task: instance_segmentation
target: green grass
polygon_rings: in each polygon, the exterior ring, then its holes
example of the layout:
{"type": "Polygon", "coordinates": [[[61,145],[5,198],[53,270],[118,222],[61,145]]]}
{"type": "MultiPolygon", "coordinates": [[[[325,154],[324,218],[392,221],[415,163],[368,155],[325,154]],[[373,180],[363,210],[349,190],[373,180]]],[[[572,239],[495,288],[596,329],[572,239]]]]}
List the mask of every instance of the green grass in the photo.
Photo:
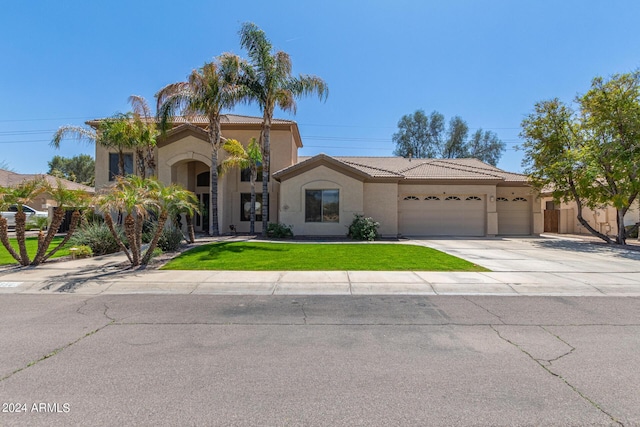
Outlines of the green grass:
{"type": "Polygon", "coordinates": [[[241,242],[228,242],[204,245],[185,252],[165,265],[162,269],[175,270],[240,270],[261,271],[284,270],[282,271],[345,270],[400,271],[489,271],[484,268],[464,260],[427,247],[401,244],[328,244],[241,242]]]}
{"type": "MultiPolygon", "coordinates": [[[[0,265],[17,264],[15,260],[4,247],[0,242],[0,265]]],[[[37,237],[28,237],[26,240],[27,252],[32,260],[37,251],[37,245],[38,241],[37,237]]],[[[54,254],[52,258],[55,258],[69,255],[69,247],[64,247],[54,254]]],[[[63,237],[55,237],[49,248],[50,251],[58,245],[62,241],[63,237]]],[[[17,242],[15,238],[11,238],[10,242],[13,248],[19,253],[17,242]]]]}

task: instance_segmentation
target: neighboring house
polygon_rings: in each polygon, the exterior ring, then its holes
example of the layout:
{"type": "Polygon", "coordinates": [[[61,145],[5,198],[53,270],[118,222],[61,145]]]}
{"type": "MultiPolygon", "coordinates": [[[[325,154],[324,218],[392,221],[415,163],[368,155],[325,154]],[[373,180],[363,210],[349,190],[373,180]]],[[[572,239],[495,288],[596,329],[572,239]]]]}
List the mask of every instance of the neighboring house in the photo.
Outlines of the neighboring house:
{"type": "MultiPolygon", "coordinates": [[[[506,172],[475,159],[408,159],[396,157],[333,157],[321,154],[308,158],[299,158],[297,153],[302,144],[297,124],[292,121],[274,119],[271,131],[271,164],[272,178],[269,183],[270,201],[269,221],[292,225],[295,235],[345,235],[355,213],[370,216],[381,223],[380,231],[383,236],[466,236],[529,235],[542,233],[542,217],[539,200],[523,175],[506,172]]],[[[196,194],[207,211],[209,200],[209,172],[211,149],[205,129],[206,120],[197,119],[190,123],[180,121],[157,143],[156,158],[159,179],[165,183],[178,183],[196,194]]],[[[248,210],[250,186],[246,171],[233,170],[220,178],[219,195],[220,232],[228,233],[232,224],[238,232],[249,232],[248,210]]],[[[246,145],[251,137],[259,138],[262,118],[227,114],[222,117],[222,133],[225,138],[234,138],[246,145]]],[[[117,172],[117,152],[96,146],[96,188],[107,186],[117,172]]],[[[128,152],[126,158],[127,172],[133,172],[134,152],[128,152]]],[[[208,217],[196,217],[196,230],[205,230],[208,217]]],[[[257,213],[256,232],[261,231],[261,218],[259,209],[257,213]]],[[[260,203],[262,184],[256,186],[260,203]]],[[[95,127],[98,121],[87,122],[95,127]]],[[[225,157],[221,150],[220,161],[225,157]]]]}
{"type": "MultiPolygon", "coordinates": [[[[90,194],[95,193],[95,189],[91,187],[71,181],[44,174],[21,174],[6,170],[0,169],[0,187],[14,187],[26,181],[37,179],[45,179],[52,187],[57,188],[59,180],[65,188],[72,190],[80,190],[90,194]]],[[[40,211],[46,211],[50,208],[58,206],[49,193],[45,192],[40,194],[33,200],[29,201],[28,206],[40,211]]]]}
{"type": "MultiPolygon", "coordinates": [[[[591,234],[577,219],[577,207],[575,201],[567,202],[555,203],[549,193],[543,193],[541,200],[541,207],[544,217],[544,232],[558,233],[563,234],[591,234]]],[[[616,209],[611,206],[600,207],[602,208],[590,209],[584,206],[582,213],[583,217],[593,228],[601,233],[613,236],[617,234],[617,216],[616,209]]],[[[624,223],[626,227],[640,222],[640,214],[639,201],[636,199],[628,211],[624,218],[624,223]]]]}

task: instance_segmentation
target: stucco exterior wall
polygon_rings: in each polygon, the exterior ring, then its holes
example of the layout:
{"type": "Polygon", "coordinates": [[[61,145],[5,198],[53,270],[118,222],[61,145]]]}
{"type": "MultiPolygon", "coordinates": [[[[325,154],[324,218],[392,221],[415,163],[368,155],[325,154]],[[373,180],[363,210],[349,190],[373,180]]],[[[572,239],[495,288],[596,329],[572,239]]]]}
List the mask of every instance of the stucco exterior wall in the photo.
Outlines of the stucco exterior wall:
{"type": "MultiPolygon", "coordinates": [[[[583,218],[596,230],[605,234],[616,234],[617,224],[617,214],[615,208],[611,206],[606,206],[601,208],[591,209],[587,207],[583,207],[582,214],[583,218]]],[[[590,231],[577,220],[577,204],[572,201],[568,202],[562,202],[557,207],[560,211],[559,234],[569,233],[590,235],[590,231]]],[[[624,220],[625,226],[633,225],[640,221],[640,210],[638,207],[638,200],[636,200],[626,214],[624,220]]],[[[553,197],[542,197],[540,207],[544,211],[547,202],[553,202],[553,197]]]]}
{"type": "Polygon", "coordinates": [[[280,187],[280,222],[293,227],[294,235],[307,235],[330,236],[346,235],[348,227],[356,213],[363,213],[363,204],[364,182],[352,178],[323,165],[321,165],[304,173],[283,181],[280,187]],[[339,222],[305,222],[305,190],[320,190],[339,189],[339,222]]]}
{"type": "Polygon", "coordinates": [[[363,193],[364,211],[364,215],[371,218],[380,223],[379,233],[384,237],[394,237],[398,235],[398,183],[364,183],[363,193]]]}

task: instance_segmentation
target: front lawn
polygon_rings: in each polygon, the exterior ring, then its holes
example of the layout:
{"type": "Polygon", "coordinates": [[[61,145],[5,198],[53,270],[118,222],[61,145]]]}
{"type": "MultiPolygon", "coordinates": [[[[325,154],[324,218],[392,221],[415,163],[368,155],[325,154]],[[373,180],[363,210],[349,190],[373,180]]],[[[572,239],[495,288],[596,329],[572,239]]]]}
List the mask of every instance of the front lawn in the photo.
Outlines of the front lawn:
{"type": "Polygon", "coordinates": [[[433,249],[421,246],[400,244],[331,244],[309,243],[225,242],[205,245],[189,250],[167,263],[162,269],[177,270],[244,270],[257,271],[348,270],[399,271],[489,271],[484,268],[469,262],[433,249]]]}
{"type": "MultiPolygon", "coordinates": [[[[14,264],[18,264],[16,260],[11,256],[4,246],[0,242],[0,265],[14,264]]],[[[26,245],[28,253],[31,259],[36,255],[38,241],[37,237],[26,237],[26,245]]],[[[69,255],[68,245],[54,254],[52,258],[55,258],[69,255]]],[[[55,237],[49,248],[50,251],[57,246],[62,241],[63,237],[55,237]]],[[[15,238],[11,238],[10,242],[15,251],[19,253],[18,245],[15,238]]]]}

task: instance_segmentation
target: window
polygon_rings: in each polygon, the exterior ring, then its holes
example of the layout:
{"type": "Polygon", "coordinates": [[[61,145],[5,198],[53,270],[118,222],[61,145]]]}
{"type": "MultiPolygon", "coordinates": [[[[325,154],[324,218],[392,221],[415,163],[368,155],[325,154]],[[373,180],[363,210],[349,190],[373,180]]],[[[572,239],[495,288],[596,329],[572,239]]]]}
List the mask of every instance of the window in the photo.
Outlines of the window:
{"type": "Polygon", "coordinates": [[[197,175],[196,180],[196,186],[207,187],[211,186],[210,185],[210,171],[206,171],[201,173],[197,175]]]}
{"type": "MultiPolygon", "coordinates": [[[[245,168],[241,170],[241,182],[250,182],[250,168],[245,168]]],[[[262,173],[263,175],[263,169],[260,163],[258,163],[257,172],[257,177],[256,182],[262,182],[263,180],[262,173]]]]}
{"type": "Polygon", "coordinates": [[[508,200],[507,198],[503,197],[499,197],[498,196],[497,201],[502,202],[507,202],[508,200]]]}
{"type": "MultiPolygon", "coordinates": [[[[251,193],[241,193],[241,204],[240,208],[241,216],[241,221],[250,221],[251,197],[251,193]]],[[[258,222],[262,221],[262,193],[256,193],[256,203],[255,207],[256,211],[256,221],[258,222]]]]}
{"type": "Polygon", "coordinates": [[[481,201],[482,199],[480,197],[474,196],[470,196],[465,199],[467,201],[481,201]]]}
{"type": "Polygon", "coordinates": [[[436,196],[429,196],[424,199],[425,200],[430,201],[434,201],[438,200],[439,202],[440,198],[436,196]]]}
{"type": "Polygon", "coordinates": [[[451,199],[451,201],[455,200],[456,201],[460,201],[461,199],[459,197],[455,196],[449,196],[445,198],[446,201],[450,201],[451,199]]]}
{"type": "Polygon", "coordinates": [[[525,202],[528,200],[525,198],[521,197],[517,197],[512,200],[515,202],[525,202]]]}
{"type": "MultiPolygon", "coordinates": [[[[118,153],[109,153],[109,181],[113,181],[118,174],[119,176],[119,157],[118,153]]],[[[124,172],[125,176],[128,175],[133,174],[133,153],[124,153],[124,172]]]]}
{"type": "Polygon", "coordinates": [[[407,196],[406,198],[405,196],[403,200],[419,200],[419,198],[415,196],[407,196]]]}
{"type": "Polygon", "coordinates": [[[305,195],[305,222],[339,222],[339,190],[335,189],[336,190],[306,190],[305,195]]]}

